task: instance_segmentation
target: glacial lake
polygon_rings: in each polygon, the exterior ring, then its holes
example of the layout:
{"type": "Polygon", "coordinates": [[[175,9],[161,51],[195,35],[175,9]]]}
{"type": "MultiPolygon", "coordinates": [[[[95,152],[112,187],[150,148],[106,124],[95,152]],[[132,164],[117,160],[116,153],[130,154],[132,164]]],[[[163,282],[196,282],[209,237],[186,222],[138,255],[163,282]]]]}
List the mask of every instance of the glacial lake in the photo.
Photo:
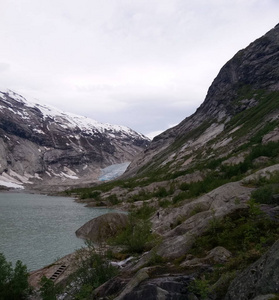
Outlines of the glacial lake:
{"type": "Polygon", "coordinates": [[[12,262],[14,267],[16,261],[20,260],[26,265],[29,271],[35,270],[47,265],[64,256],[84,246],[84,241],[75,237],[75,231],[86,222],[98,216],[114,210],[110,209],[96,208],[85,207],[83,204],[77,203],[72,198],[47,196],[34,194],[7,192],[9,193],[0,193],[0,252],[4,254],[7,261],[12,262]]]}

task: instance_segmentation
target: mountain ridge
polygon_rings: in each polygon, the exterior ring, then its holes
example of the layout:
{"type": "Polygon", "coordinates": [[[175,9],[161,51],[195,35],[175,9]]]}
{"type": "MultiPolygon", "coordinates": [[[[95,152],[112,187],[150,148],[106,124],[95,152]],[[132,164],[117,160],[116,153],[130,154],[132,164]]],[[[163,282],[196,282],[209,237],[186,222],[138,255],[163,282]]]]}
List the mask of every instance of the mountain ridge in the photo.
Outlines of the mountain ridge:
{"type": "Polygon", "coordinates": [[[14,178],[14,184],[31,184],[35,181],[44,181],[44,185],[50,184],[59,185],[59,180],[62,185],[75,184],[97,180],[101,169],[113,164],[123,163],[131,160],[133,156],[146,147],[149,143],[149,139],[125,126],[103,124],[85,117],[63,112],[55,108],[28,101],[20,95],[9,90],[0,94],[0,147],[1,153],[0,172],[2,176],[2,180],[14,178]]]}

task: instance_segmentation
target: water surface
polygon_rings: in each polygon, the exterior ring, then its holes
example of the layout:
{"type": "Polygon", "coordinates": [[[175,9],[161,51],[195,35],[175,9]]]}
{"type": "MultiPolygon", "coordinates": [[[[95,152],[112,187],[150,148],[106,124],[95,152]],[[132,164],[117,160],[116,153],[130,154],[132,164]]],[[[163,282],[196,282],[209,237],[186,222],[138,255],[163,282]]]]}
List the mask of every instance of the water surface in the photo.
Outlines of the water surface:
{"type": "Polygon", "coordinates": [[[53,261],[66,255],[83,246],[84,242],[75,236],[75,231],[86,222],[96,217],[113,210],[108,209],[84,207],[84,204],[76,203],[72,198],[60,197],[53,197],[42,195],[19,193],[0,193],[0,251],[5,255],[6,259],[14,264],[18,259],[28,266],[28,270],[35,270],[53,262],[53,261]]]}

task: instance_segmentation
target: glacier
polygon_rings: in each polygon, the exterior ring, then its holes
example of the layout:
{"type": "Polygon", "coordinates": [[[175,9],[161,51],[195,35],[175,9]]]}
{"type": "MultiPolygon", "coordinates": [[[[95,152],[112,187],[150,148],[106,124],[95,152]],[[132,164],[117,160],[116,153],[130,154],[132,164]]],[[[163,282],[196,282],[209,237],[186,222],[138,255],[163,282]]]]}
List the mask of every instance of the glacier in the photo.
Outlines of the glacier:
{"type": "Polygon", "coordinates": [[[101,174],[99,178],[97,179],[100,181],[107,181],[112,180],[122,175],[126,170],[130,163],[131,162],[123,162],[125,163],[118,164],[114,164],[107,167],[103,169],[101,169],[101,174]]]}

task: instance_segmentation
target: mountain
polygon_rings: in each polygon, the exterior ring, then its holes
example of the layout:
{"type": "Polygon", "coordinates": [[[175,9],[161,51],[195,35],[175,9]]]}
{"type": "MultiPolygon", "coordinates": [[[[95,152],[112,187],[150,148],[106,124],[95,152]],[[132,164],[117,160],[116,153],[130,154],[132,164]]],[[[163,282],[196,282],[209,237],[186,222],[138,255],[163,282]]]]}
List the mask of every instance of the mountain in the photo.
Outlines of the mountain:
{"type": "MultiPolygon", "coordinates": [[[[190,167],[192,163],[211,157],[217,157],[231,153],[236,147],[246,143],[270,122],[275,122],[278,117],[278,97],[277,93],[279,89],[279,24],[276,27],[244,49],[240,51],[228,62],[222,68],[210,87],[204,101],[194,114],[188,117],[175,127],[166,131],[154,138],[148,149],[130,165],[127,176],[141,174],[147,170],[160,168],[166,164],[170,165],[173,161],[173,167],[168,171],[177,170],[184,170],[190,167]]],[[[278,141],[278,131],[269,132],[278,141]]]]}
{"type": "Polygon", "coordinates": [[[154,138],[150,145],[134,159],[123,176],[116,181],[73,192],[78,192],[81,200],[92,206],[99,205],[115,206],[132,212],[129,227],[115,240],[122,246],[121,250],[112,248],[115,258],[128,256],[137,252],[136,259],[132,257],[118,264],[127,264],[117,277],[109,281],[93,292],[98,298],[127,299],[224,299],[228,300],[249,299],[278,299],[278,285],[279,263],[278,249],[279,233],[278,229],[279,221],[279,24],[277,26],[242,50],[224,65],[210,87],[204,101],[194,114],[186,118],[179,124],[154,138]]]}
{"type": "Polygon", "coordinates": [[[85,117],[63,112],[51,107],[30,102],[20,95],[9,90],[0,93],[0,183],[4,185],[18,186],[32,184],[45,186],[50,185],[63,186],[96,181],[101,173],[101,169],[105,168],[111,165],[130,162],[134,156],[145,148],[149,143],[149,139],[125,126],[103,124],[85,117]]]}

